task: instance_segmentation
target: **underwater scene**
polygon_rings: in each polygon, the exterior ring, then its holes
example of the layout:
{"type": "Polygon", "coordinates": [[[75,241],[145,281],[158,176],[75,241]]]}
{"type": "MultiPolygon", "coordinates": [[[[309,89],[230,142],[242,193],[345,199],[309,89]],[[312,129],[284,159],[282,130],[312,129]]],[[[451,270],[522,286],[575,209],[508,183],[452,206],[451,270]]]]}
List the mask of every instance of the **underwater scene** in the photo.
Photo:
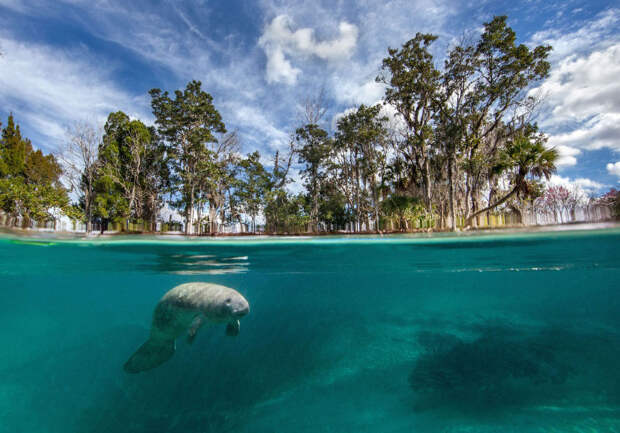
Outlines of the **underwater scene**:
{"type": "Polygon", "coordinates": [[[104,240],[67,240],[18,238],[5,235],[0,244],[0,432],[70,433],[75,432],[206,432],[620,432],[620,228],[605,230],[432,236],[206,239],[111,238],[104,240]],[[233,289],[248,301],[250,311],[242,310],[237,327],[222,323],[190,328],[190,339],[180,335],[164,362],[144,371],[128,361],[149,337],[154,313],[164,295],[178,285],[192,282],[219,284],[233,289]]]}

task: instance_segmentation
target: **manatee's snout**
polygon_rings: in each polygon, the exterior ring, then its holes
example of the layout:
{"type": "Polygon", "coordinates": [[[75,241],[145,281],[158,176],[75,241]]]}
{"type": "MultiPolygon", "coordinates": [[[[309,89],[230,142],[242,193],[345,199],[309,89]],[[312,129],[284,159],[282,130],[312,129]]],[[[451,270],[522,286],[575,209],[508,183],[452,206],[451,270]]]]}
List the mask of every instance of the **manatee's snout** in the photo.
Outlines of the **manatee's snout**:
{"type": "Polygon", "coordinates": [[[236,317],[240,317],[244,316],[248,314],[250,310],[249,304],[246,299],[240,296],[236,301],[234,306],[233,307],[233,313],[236,317]]]}

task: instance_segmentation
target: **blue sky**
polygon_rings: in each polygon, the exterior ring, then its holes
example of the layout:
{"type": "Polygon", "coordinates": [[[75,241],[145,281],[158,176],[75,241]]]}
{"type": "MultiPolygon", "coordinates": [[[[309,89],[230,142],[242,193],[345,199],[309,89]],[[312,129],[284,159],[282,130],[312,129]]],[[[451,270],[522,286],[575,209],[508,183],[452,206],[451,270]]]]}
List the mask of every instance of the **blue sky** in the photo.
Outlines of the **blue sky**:
{"type": "Polygon", "coordinates": [[[266,163],[277,149],[286,149],[289,135],[299,121],[301,103],[324,89],[329,106],[324,126],[330,128],[336,115],[360,103],[373,104],[383,96],[383,89],[374,81],[388,46],[398,47],[418,32],[432,32],[440,37],[434,48],[439,66],[448,47],[464,34],[475,34],[495,15],[506,15],[520,42],[532,45],[544,43],[553,45],[551,77],[531,91],[545,96],[537,120],[561,155],[556,183],[575,183],[593,194],[619,185],[620,171],[620,9],[615,1],[570,0],[522,1],[393,0],[389,1],[210,0],[179,1],[165,0],[0,0],[0,115],[3,120],[12,111],[25,134],[43,151],[55,151],[66,138],[66,128],[78,119],[103,124],[109,112],[120,110],[149,123],[153,122],[147,90],[156,87],[171,91],[183,88],[188,81],[197,78],[211,95],[229,130],[239,131],[244,152],[260,150],[266,163]]]}

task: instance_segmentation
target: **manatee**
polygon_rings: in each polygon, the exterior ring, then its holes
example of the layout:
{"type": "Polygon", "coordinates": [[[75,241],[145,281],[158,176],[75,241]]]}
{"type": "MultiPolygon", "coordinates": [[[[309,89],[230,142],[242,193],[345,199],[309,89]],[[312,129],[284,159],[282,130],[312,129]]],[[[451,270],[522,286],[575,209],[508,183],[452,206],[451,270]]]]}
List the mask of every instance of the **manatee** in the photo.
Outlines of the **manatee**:
{"type": "Polygon", "coordinates": [[[240,326],[239,319],[249,313],[249,305],[246,299],[235,290],[221,285],[208,283],[195,282],[178,285],[166,293],[158,303],[154,311],[149,339],[134,353],[124,365],[124,370],[129,373],[136,373],[152,369],[162,364],[171,358],[175,351],[175,340],[186,332],[187,341],[191,344],[200,328],[206,323],[217,324],[227,323],[226,330],[226,335],[235,336],[239,334],[240,326]]]}

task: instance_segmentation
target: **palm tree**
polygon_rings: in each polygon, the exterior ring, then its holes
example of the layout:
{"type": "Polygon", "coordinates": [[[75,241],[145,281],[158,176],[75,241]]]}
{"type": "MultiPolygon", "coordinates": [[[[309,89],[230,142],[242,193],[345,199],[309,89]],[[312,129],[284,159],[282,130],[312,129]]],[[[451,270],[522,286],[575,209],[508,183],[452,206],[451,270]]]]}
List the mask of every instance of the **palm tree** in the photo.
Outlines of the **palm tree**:
{"type": "Polygon", "coordinates": [[[500,164],[502,168],[514,170],[513,182],[514,186],[512,190],[499,200],[480,210],[468,216],[464,226],[470,226],[472,219],[478,215],[493,209],[504,203],[516,194],[522,193],[527,194],[529,190],[528,176],[535,178],[545,177],[547,181],[556,170],[555,163],[558,157],[558,152],[553,148],[549,149],[545,148],[543,139],[539,136],[533,138],[520,133],[512,141],[508,142],[507,147],[503,153],[500,164]]]}

